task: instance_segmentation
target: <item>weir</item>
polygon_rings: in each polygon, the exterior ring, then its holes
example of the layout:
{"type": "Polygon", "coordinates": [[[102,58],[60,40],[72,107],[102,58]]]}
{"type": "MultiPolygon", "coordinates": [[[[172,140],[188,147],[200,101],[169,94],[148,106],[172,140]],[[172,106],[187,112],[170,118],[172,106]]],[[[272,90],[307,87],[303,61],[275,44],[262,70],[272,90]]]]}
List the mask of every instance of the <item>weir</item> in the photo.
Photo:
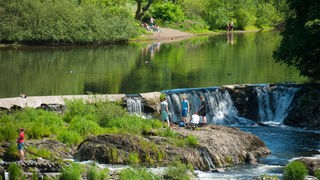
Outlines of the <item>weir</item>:
{"type": "Polygon", "coordinates": [[[198,88],[169,90],[163,91],[166,95],[169,104],[169,108],[171,115],[171,121],[176,122],[181,121],[181,96],[185,94],[190,104],[190,111],[189,116],[198,111],[201,102],[199,97],[203,96],[207,102],[208,106],[206,118],[208,123],[220,125],[253,125],[257,122],[267,123],[282,124],[284,119],[285,119],[290,109],[295,93],[300,89],[294,86],[280,85],[275,86],[263,85],[250,85],[249,87],[244,87],[239,91],[244,91],[245,88],[252,90],[246,95],[252,99],[245,103],[256,102],[255,107],[246,110],[258,115],[258,119],[251,119],[240,116],[237,109],[235,100],[232,96],[232,94],[237,92],[232,88],[220,87],[198,88]]]}
{"type": "Polygon", "coordinates": [[[130,114],[141,115],[142,115],[143,109],[143,104],[141,96],[138,94],[130,94],[126,95],[125,99],[127,103],[127,108],[130,114]]]}
{"type": "Polygon", "coordinates": [[[293,100],[295,93],[300,89],[296,87],[275,86],[276,87],[264,86],[258,86],[260,87],[255,87],[255,89],[257,93],[258,102],[259,106],[259,120],[260,122],[282,124],[284,120],[287,116],[288,111],[291,109],[291,104],[293,100]]]}

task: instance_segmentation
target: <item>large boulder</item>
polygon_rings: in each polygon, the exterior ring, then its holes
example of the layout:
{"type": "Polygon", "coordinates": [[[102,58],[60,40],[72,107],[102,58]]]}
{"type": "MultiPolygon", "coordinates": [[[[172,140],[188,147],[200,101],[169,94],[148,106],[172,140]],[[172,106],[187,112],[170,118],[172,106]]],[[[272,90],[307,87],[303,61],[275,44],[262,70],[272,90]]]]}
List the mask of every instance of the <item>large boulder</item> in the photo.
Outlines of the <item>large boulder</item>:
{"type": "Polygon", "coordinates": [[[241,163],[245,162],[255,164],[257,159],[262,156],[270,154],[270,150],[266,147],[265,143],[260,140],[257,136],[244,132],[238,130],[240,129],[221,126],[216,126],[210,125],[197,130],[192,130],[181,128],[176,130],[183,135],[192,135],[198,137],[199,146],[208,150],[208,154],[209,154],[215,166],[218,167],[232,166],[241,163]]]}
{"type": "Polygon", "coordinates": [[[319,86],[313,85],[315,86],[305,86],[301,87],[300,91],[296,93],[296,95],[292,105],[292,108],[287,117],[284,121],[284,124],[291,126],[299,127],[318,130],[320,129],[320,93],[319,86]]]}
{"type": "Polygon", "coordinates": [[[310,175],[315,175],[315,172],[318,170],[320,170],[320,158],[319,156],[317,157],[306,157],[298,159],[298,161],[302,162],[307,168],[309,172],[310,175]]]}
{"type": "Polygon", "coordinates": [[[88,138],[79,145],[75,158],[81,161],[86,160],[95,160],[101,163],[122,164],[128,164],[132,163],[132,157],[136,157],[139,163],[150,166],[166,166],[174,159],[178,157],[185,163],[191,163],[196,169],[203,170],[212,170],[213,168],[229,166],[245,162],[252,163],[256,163],[256,159],[270,153],[270,151],[261,140],[257,137],[248,133],[242,132],[238,129],[218,126],[208,125],[209,126],[194,130],[182,128],[174,128],[174,131],[180,133],[182,137],[187,137],[191,135],[197,137],[199,144],[195,146],[181,147],[169,143],[167,138],[155,136],[145,136],[145,137],[130,135],[120,135],[106,134],[88,138]]]}

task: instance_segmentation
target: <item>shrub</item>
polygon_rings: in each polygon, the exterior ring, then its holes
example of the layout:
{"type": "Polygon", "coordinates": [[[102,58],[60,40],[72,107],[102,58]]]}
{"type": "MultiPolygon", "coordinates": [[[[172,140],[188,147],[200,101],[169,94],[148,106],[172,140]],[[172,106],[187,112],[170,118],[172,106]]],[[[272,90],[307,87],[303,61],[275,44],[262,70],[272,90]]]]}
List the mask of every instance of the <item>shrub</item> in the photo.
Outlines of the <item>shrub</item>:
{"type": "Polygon", "coordinates": [[[141,160],[140,159],[139,154],[135,152],[131,153],[130,153],[127,160],[129,164],[135,165],[139,164],[141,160]]]}
{"type": "Polygon", "coordinates": [[[77,163],[71,163],[71,165],[65,165],[61,170],[60,180],[80,180],[81,178],[81,174],[83,171],[83,169],[81,165],[77,163]]]}
{"type": "Polygon", "coordinates": [[[305,176],[307,175],[308,171],[304,164],[298,161],[293,161],[285,166],[284,170],[284,174],[283,179],[286,180],[304,180],[305,176]]]}
{"type": "Polygon", "coordinates": [[[150,172],[144,168],[128,168],[121,170],[119,174],[120,180],[153,180],[158,180],[162,179],[158,176],[150,172]]]}
{"type": "Polygon", "coordinates": [[[9,180],[22,180],[26,179],[23,174],[23,172],[19,165],[18,165],[15,163],[11,163],[8,168],[9,176],[9,180]]]}
{"type": "Polygon", "coordinates": [[[318,169],[317,171],[316,169],[315,176],[318,180],[320,180],[320,169],[318,169]]]}
{"type": "MultiPolygon", "coordinates": [[[[152,7],[150,10],[150,15],[154,17],[156,20],[157,21],[161,21],[162,23],[167,22],[180,22],[184,20],[185,19],[185,15],[180,6],[172,3],[166,2],[168,3],[158,3],[153,6],[152,7]]],[[[158,24],[162,24],[157,22],[156,22],[158,24]]]]}
{"type": "Polygon", "coordinates": [[[73,117],[69,125],[68,129],[75,132],[76,132],[83,136],[81,137],[86,137],[86,136],[91,134],[95,135],[99,133],[101,128],[100,127],[97,123],[87,118],[89,116],[76,116],[74,117],[73,117]]]}
{"type": "Polygon", "coordinates": [[[108,122],[108,121],[124,116],[128,115],[127,111],[122,107],[114,103],[108,102],[99,102],[95,104],[98,121],[99,125],[105,127],[107,126],[108,122]]]}
{"type": "Polygon", "coordinates": [[[98,168],[96,164],[94,164],[96,163],[92,164],[88,167],[87,171],[87,175],[86,175],[88,180],[103,180],[107,178],[108,176],[108,169],[106,168],[107,169],[102,169],[102,170],[98,168]]]}
{"type": "Polygon", "coordinates": [[[79,133],[72,131],[65,131],[61,133],[60,133],[57,138],[59,141],[65,144],[70,147],[76,146],[76,145],[80,144],[83,139],[79,133]]]}
{"type": "Polygon", "coordinates": [[[31,159],[39,157],[41,157],[45,159],[54,160],[54,156],[52,154],[50,150],[42,148],[37,148],[32,146],[28,146],[27,151],[30,156],[28,157],[31,159]]]}
{"type": "Polygon", "coordinates": [[[137,35],[136,27],[133,16],[127,9],[121,7],[109,8],[98,4],[90,3],[83,3],[79,4],[78,1],[68,1],[64,0],[58,1],[26,0],[19,1],[12,1],[8,2],[0,1],[1,12],[0,17],[3,21],[0,25],[0,41],[11,42],[42,43],[54,43],[58,42],[75,43],[99,43],[104,42],[126,40],[137,35]]]}
{"type": "Polygon", "coordinates": [[[197,146],[198,145],[198,141],[197,137],[190,135],[185,138],[185,142],[187,146],[192,146],[190,147],[194,146],[197,146]]]}
{"type": "Polygon", "coordinates": [[[187,164],[189,165],[184,164],[177,160],[174,160],[168,167],[165,172],[165,176],[164,174],[165,179],[176,180],[187,180],[191,179],[190,173],[194,174],[194,170],[192,166],[192,165],[187,164]]]}

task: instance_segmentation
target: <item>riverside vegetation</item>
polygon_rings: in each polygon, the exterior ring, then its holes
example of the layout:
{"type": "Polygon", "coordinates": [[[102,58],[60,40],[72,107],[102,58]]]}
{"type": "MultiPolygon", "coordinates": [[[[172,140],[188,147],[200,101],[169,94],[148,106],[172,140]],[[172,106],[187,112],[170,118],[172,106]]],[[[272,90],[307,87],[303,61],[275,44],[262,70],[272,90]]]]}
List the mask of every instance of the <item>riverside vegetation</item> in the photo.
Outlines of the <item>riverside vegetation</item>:
{"type": "Polygon", "coordinates": [[[154,0],[54,0],[19,0],[10,1],[0,0],[0,7],[0,42],[5,43],[44,44],[95,44],[121,42],[138,36],[146,32],[140,26],[140,22],[149,22],[150,17],[154,17],[158,25],[165,26],[192,32],[201,32],[211,30],[225,30],[227,24],[231,21],[235,23],[235,28],[240,30],[252,27],[265,28],[277,26],[283,22],[285,14],[287,14],[288,8],[285,0],[273,0],[267,1],[253,0],[246,0],[239,2],[235,1],[213,0],[174,0],[170,1],[154,0]]]}
{"type": "MultiPolygon", "coordinates": [[[[58,140],[71,148],[75,148],[88,136],[103,134],[116,134],[142,137],[144,133],[152,132],[161,137],[167,137],[170,141],[169,143],[179,147],[195,146],[198,143],[196,138],[191,135],[185,138],[170,130],[162,127],[160,120],[146,120],[139,117],[130,115],[119,104],[108,102],[99,102],[91,104],[86,104],[79,100],[67,102],[67,111],[63,114],[37,109],[26,109],[13,112],[2,112],[0,119],[0,139],[1,145],[9,142],[10,146],[1,150],[6,152],[0,152],[0,157],[4,159],[9,159],[5,156],[10,156],[12,160],[18,160],[17,148],[15,141],[18,134],[17,129],[24,127],[26,131],[26,137],[27,141],[26,145],[27,159],[33,159],[40,158],[49,159],[64,164],[61,158],[56,156],[53,150],[46,148],[34,147],[32,141],[44,139],[58,140]]],[[[103,179],[107,178],[108,174],[107,170],[99,169],[95,164],[91,164],[86,167],[82,167],[78,164],[72,163],[67,163],[61,170],[61,179],[80,179],[80,175],[86,175],[88,179],[103,179]]],[[[119,175],[121,179],[128,179],[130,176],[125,175],[132,171],[137,172],[136,174],[141,177],[148,176],[157,176],[152,174],[143,167],[137,167],[140,163],[140,158],[138,153],[132,152],[128,157],[127,162],[136,168],[124,170],[119,175]],[[140,175],[142,171],[146,175],[140,175]]],[[[169,177],[177,174],[176,170],[181,173],[181,177],[187,171],[193,172],[192,166],[183,165],[177,160],[179,171],[172,167],[165,175],[169,177]]],[[[11,176],[21,176],[21,168],[12,162],[9,168],[11,176]]],[[[154,144],[145,144],[145,140],[135,142],[141,147],[150,148],[151,151],[158,151],[154,144]]],[[[118,157],[116,151],[111,152],[115,163],[118,157]]],[[[158,152],[161,159],[162,152],[158,152]]]]}

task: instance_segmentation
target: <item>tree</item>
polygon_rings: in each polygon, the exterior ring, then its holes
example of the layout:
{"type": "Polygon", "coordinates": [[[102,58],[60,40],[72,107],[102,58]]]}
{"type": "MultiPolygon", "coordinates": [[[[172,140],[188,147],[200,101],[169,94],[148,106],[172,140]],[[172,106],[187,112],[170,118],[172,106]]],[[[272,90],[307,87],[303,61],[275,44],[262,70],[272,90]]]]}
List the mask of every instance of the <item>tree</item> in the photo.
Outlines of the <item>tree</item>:
{"type": "Polygon", "coordinates": [[[140,20],[150,7],[154,0],[135,0],[137,3],[137,9],[135,15],[135,19],[140,20]],[[142,7],[144,2],[146,1],[146,3],[144,7],[142,7]]]}
{"type": "Polygon", "coordinates": [[[300,71],[300,75],[310,77],[314,82],[320,80],[320,10],[320,0],[292,0],[288,1],[291,12],[286,19],[286,29],[282,33],[283,39],[282,39],[279,47],[274,51],[273,56],[276,60],[276,62],[284,63],[290,66],[294,66],[300,71]]]}

